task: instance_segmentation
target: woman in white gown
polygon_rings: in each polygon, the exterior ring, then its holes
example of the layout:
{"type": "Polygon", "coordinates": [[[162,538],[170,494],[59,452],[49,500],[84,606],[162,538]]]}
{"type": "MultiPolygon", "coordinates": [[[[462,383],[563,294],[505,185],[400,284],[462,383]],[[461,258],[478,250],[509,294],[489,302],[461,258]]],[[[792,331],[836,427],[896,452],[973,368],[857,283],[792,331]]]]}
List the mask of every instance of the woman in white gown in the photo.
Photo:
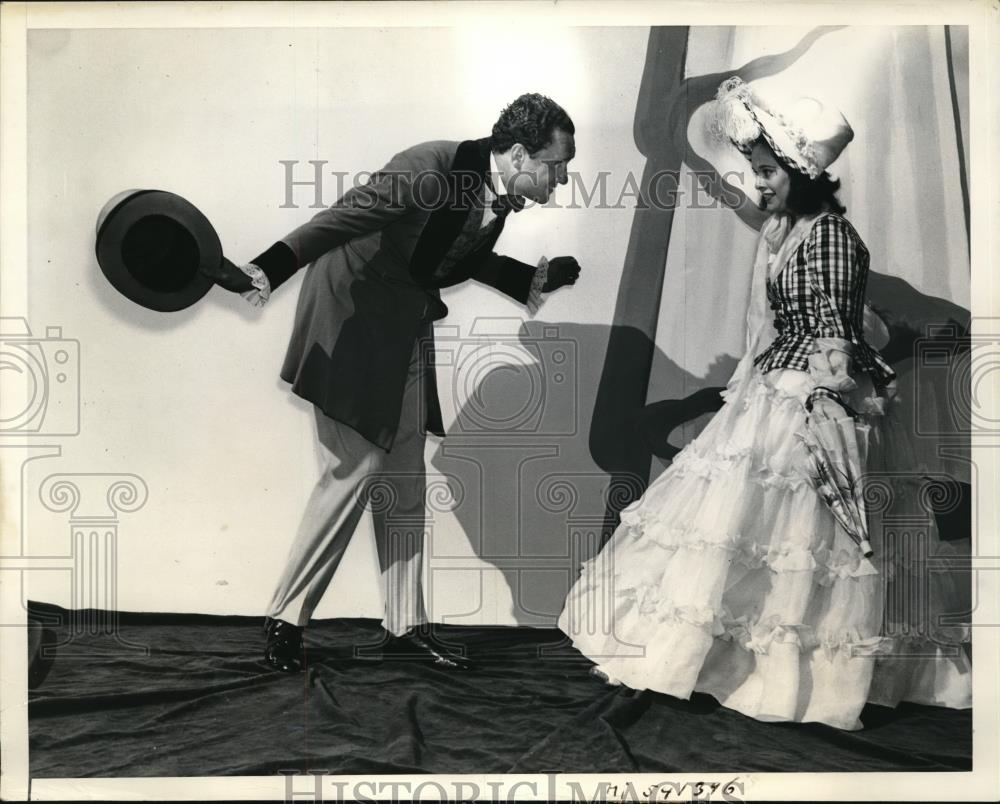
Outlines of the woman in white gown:
{"type": "Polygon", "coordinates": [[[874,555],[869,561],[833,517],[807,476],[807,456],[801,438],[808,416],[828,419],[854,415],[867,445],[867,471],[886,477],[895,470],[914,475],[905,434],[892,415],[893,370],[863,338],[863,313],[869,254],[834,195],[839,185],[825,171],[854,136],[840,112],[809,98],[780,109],[770,106],[737,77],[721,85],[714,109],[715,128],[750,158],[763,209],[772,213],[762,230],[755,261],[747,351],[725,392],[725,405],[636,502],[623,511],[620,526],[599,554],[585,563],[558,623],[607,682],[688,698],[694,690],[710,693],[726,706],[761,720],[822,722],[844,729],[861,729],[859,714],[867,701],[892,706],[903,700],[962,708],[971,706],[971,666],[963,648],[968,629],[940,624],[936,614],[964,612],[968,578],[957,572],[930,572],[917,556],[958,557],[962,551],[938,539],[932,520],[918,505],[919,494],[903,480],[893,484],[895,506],[910,504],[926,519],[924,530],[908,541],[871,533],[874,555]]]}

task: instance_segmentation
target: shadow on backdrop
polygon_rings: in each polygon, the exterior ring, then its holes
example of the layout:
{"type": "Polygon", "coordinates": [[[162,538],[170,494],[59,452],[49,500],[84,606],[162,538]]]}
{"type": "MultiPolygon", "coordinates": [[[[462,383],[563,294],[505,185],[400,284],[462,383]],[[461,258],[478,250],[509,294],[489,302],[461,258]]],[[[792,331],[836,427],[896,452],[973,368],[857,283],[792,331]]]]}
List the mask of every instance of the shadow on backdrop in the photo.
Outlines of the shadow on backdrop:
{"type": "MultiPolygon", "coordinates": [[[[448,505],[440,506],[433,475],[429,489],[429,528],[438,512],[446,509],[458,520],[476,557],[500,571],[510,590],[513,606],[512,615],[518,624],[551,625],[582,562],[595,553],[605,539],[606,512],[641,496],[649,474],[609,473],[597,463],[590,447],[596,413],[591,408],[603,367],[588,356],[600,353],[614,335],[607,326],[527,321],[510,340],[470,337],[453,345],[437,344],[438,386],[441,396],[464,400],[430,464],[448,486],[448,505]]],[[[725,382],[738,362],[729,354],[718,357],[708,377],[696,377],[659,352],[654,355],[667,374],[669,386],[685,390],[687,396],[646,407],[644,401],[616,407],[614,429],[645,453],[647,466],[651,455],[669,456],[707,422],[705,415],[721,407],[717,386],[725,382]]],[[[640,355],[656,351],[642,334],[624,327],[619,342],[633,344],[640,355]]],[[[432,582],[435,559],[448,558],[435,551],[431,558],[432,582]]]]}
{"type": "MultiPolygon", "coordinates": [[[[634,125],[635,143],[646,159],[611,326],[527,323],[518,334],[518,345],[534,353],[534,366],[501,365],[494,350],[484,364],[454,363],[466,376],[449,390],[445,378],[439,386],[454,399],[468,398],[432,464],[455,483],[456,515],[480,558],[500,570],[510,588],[517,623],[550,623],[583,561],[595,554],[617,526],[622,509],[640,497],[649,484],[653,457],[667,464],[723,404],[719,394],[734,370],[739,356],[719,355],[705,377],[695,377],[655,348],[655,340],[674,210],[651,202],[651,179],[663,171],[680,171],[683,162],[696,171],[703,188],[756,231],[767,218],[739,188],[723,180],[711,163],[695,154],[686,133],[694,111],[712,99],[721,81],[735,74],[749,82],[788,69],[819,39],[839,27],[817,27],[786,52],[755,59],[734,70],[684,78],[688,29],[684,27],[651,28],[634,125]],[[653,358],[666,374],[661,384],[672,396],[647,404],[653,358]],[[577,364],[572,379],[553,358],[568,346],[577,364]],[[604,352],[603,364],[580,358],[604,352]],[[581,409],[594,400],[589,416],[581,409]]],[[[883,342],[875,344],[899,373],[901,417],[910,424],[923,466],[938,478],[944,474],[960,487],[959,503],[935,513],[944,538],[968,538],[971,526],[968,455],[968,405],[954,379],[968,377],[969,311],[946,300],[925,295],[901,278],[870,272],[867,295],[884,324],[883,342]],[[934,350],[949,353],[944,383],[940,371],[927,370],[922,355],[934,350]]]]}

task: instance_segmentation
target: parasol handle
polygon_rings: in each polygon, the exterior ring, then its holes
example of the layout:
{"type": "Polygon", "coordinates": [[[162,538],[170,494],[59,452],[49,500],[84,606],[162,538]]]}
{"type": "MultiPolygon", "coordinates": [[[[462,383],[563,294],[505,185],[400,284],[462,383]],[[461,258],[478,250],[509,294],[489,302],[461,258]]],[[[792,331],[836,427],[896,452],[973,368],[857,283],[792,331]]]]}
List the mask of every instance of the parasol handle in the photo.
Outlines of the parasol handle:
{"type": "Polygon", "coordinates": [[[859,546],[863,554],[864,558],[871,558],[873,555],[873,549],[869,540],[865,539],[862,539],[859,544],[859,546]]]}

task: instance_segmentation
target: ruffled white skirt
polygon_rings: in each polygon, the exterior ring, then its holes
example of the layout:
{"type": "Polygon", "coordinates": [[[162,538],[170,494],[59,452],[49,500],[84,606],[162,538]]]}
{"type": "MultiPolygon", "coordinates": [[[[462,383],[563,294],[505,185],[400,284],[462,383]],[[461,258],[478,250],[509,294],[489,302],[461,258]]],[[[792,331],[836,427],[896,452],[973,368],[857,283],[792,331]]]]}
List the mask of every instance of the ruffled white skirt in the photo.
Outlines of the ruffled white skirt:
{"type": "Polygon", "coordinates": [[[869,503],[882,514],[869,517],[874,558],[864,560],[854,542],[841,530],[806,477],[804,448],[796,435],[805,424],[804,398],[812,385],[806,372],[781,370],[758,375],[731,391],[722,409],[634,504],[623,510],[621,524],[603,550],[587,563],[570,593],[558,625],[609,681],[687,699],[694,690],[709,693],[726,706],[763,721],[819,721],[843,729],[861,729],[859,715],[866,701],[891,706],[903,700],[960,708],[971,706],[971,667],[965,648],[969,630],[949,623],[966,621],[970,605],[969,577],[963,566],[970,542],[941,542],[920,490],[924,483],[899,424],[860,389],[852,400],[868,438],[869,503]]]}

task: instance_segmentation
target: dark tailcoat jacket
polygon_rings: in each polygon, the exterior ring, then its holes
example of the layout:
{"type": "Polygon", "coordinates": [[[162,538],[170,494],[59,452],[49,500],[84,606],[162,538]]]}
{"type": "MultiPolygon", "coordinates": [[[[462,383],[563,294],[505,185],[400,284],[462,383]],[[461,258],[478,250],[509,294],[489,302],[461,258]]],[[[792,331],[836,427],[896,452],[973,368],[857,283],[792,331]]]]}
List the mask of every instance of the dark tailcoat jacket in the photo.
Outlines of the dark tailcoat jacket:
{"type": "MultiPolygon", "coordinates": [[[[282,239],[253,261],[267,274],[273,291],[299,268],[311,264],[302,283],[292,334],[281,373],[296,394],[318,406],[328,417],[347,424],[377,446],[390,451],[396,435],[410,359],[418,339],[426,339],[426,354],[432,355],[433,323],[448,313],[438,290],[471,279],[490,285],[522,303],[528,300],[535,267],[492,252],[504,224],[502,215],[481,230],[483,189],[489,168],[489,138],[459,142],[439,141],[420,144],[398,154],[365,185],[348,190],[339,201],[282,239]]],[[[444,436],[432,358],[423,363],[427,431],[444,436]]]]}

